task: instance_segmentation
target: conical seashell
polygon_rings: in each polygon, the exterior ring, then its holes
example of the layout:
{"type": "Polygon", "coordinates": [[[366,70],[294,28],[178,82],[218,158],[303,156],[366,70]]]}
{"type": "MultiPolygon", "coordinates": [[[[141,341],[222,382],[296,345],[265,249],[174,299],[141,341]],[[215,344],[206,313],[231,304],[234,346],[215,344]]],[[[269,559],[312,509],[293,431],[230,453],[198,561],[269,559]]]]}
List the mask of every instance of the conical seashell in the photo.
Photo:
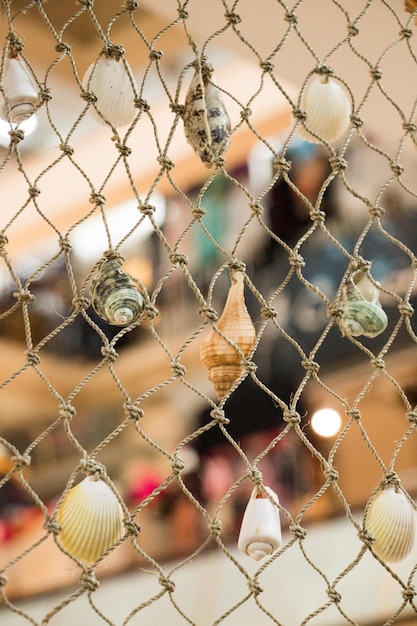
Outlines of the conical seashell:
{"type": "Polygon", "coordinates": [[[397,562],[406,558],[413,548],[415,537],[415,512],[410,502],[402,491],[393,487],[389,487],[378,493],[370,504],[364,523],[365,527],[375,538],[372,547],[375,553],[383,559],[390,562],[397,562]]]}
{"type": "MultiPolygon", "coordinates": [[[[211,334],[206,337],[201,346],[200,359],[202,365],[209,370],[209,380],[213,383],[218,398],[222,399],[235,382],[245,371],[241,361],[241,356],[236,348],[227,341],[214,329],[211,334]]],[[[230,288],[223,312],[216,325],[219,330],[234,344],[239,348],[245,357],[249,355],[253,347],[256,337],[256,332],[254,326],[247,310],[244,298],[244,281],[242,272],[237,271],[232,274],[232,284],[230,288]]]]}
{"type": "MultiPolygon", "coordinates": [[[[257,561],[273,553],[280,547],[282,542],[281,531],[281,527],[278,507],[269,499],[265,493],[261,493],[256,486],[252,492],[243,516],[241,527],[238,540],[238,547],[241,552],[257,561]]],[[[278,502],[278,497],[271,488],[265,486],[265,489],[274,501],[278,502]]]]}
{"type": "Polygon", "coordinates": [[[350,122],[351,108],[350,98],[342,85],[327,75],[313,76],[301,96],[300,107],[306,114],[305,125],[299,124],[297,131],[298,135],[309,142],[318,143],[323,139],[328,142],[332,142],[338,139],[346,130],[350,122]],[[318,137],[313,136],[310,131],[314,132],[318,137]]]}
{"type": "Polygon", "coordinates": [[[2,80],[3,92],[0,104],[0,118],[6,121],[17,124],[29,118],[41,104],[41,99],[38,87],[24,60],[18,56],[7,56],[5,60],[4,69],[2,80]]]}
{"type": "Polygon", "coordinates": [[[388,318],[379,301],[379,292],[377,288],[370,280],[368,270],[358,270],[351,275],[345,284],[343,290],[343,311],[340,324],[343,332],[347,335],[356,337],[361,335],[372,338],[377,336],[385,330],[388,324],[388,318]]]}
{"type": "Polygon", "coordinates": [[[123,510],[116,496],[106,482],[99,478],[88,476],[67,493],[58,511],[56,519],[61,528],[59,532],[59,539],[63,547],[75,557],[85,562],[94,562],[118,541],[123,536],[123,510]]]}
{"type": "Polygon", "coordinates": [[[113,258],[104,262],[96,275],[92,280],[91,285],[91,297],[92,305],[97,314],[110,324],[121,326],[126,326],[136,321],[144,310],[144,298],[120,266],[119,262],[113,258]]]}
{"type": "Polygon", "coordinates": [[[97,98],[95,105],[104,118],[98,115],[96,117],[102,123],[110,122],[114,127],[122,127],[131,124],[137,113],[134,100],[136,94],[133,87],[136,83],[129,65],[125,60],[126,65],[120,60],[110,57],[101,57],[91,64],[85,73],[82,82],[82,86],[85,91],[92,92],[97,98]]]}
{"type": "Polygon", "coordinates": [[[229,147],[230,122],[221,93],[213,76],[209,79],[204,80],[200,69],[197,69],[191,82],[185,101],[184,127],[186,139],[207,167],[211,166],[212,157],[223,153],[229,147]]]}

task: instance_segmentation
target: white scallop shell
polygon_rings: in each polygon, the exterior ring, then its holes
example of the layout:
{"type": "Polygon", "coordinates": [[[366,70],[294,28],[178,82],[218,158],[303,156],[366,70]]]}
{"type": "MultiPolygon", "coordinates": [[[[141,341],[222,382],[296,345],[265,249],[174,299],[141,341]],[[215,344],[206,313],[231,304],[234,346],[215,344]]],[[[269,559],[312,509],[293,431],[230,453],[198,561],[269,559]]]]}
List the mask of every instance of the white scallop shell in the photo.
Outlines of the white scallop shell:
{"type": "MultiPolygon", "coordinates": [[[[282,544],[281,526],[278,507],[263,493],[259,494],[257,486],[252,491],[252,492],[243,516],[241,527],[238,540],[238,547],[241,552],[257,561],[262,559],[276,551],[282,544]]],[[[264,488],[273,499],[278,503],[278,497],[270,487],[264,488]]]]}
{"type": "Polygon", "coordinates": [[[345,132],[349,125],[351,112],[351,103],[348,94],[341,84],[328,76],[314,76],[307,85],[301,97],[300,107],[306,114],[305,125],[300,123],[297,129],[297,134],[305,140],[315,143],[319,143],[321,138],[328,142],[332,142],[336,140],[345,132]],[[311,134],[310,130],[315,133],[318,137],[311,134]]]}
{"type": "Polygon", "coordinates": [[[391,562],[397,562],[403,560],[412,550],[415,538],[415,513],[411,504],[402,491],[393,487],[388,487],[376,495],[369,507],[365,521],[365,527],[375,538],[372,547],[375,553],[385,560],[391,562]]]}
{"type": "MultiPolygon", "coordinates": [[[[115,127],[122,127],[131,124],[137,113],[134,101],[135,93],[133,86],[135,81],[129,65],[125,60],[127,70],[123,62],[110,57],[101,57],[89,66],[84,75],[82,82],[83,89],[94,94],[97,99],[95,106],[105,119],[115,127]]],[[[96,112],[94,108],[90,107],[96,114],[96,118],[102,123],[107,123],[96,112]]]]}
{"type": "Polygon", "coordinates": [[[41,104],[41,99],[38,87],[24,60],[20,56],[14,57],[6,57],[2,82],[4,92],[0,100],[0,118],[6,121],[17,124],[29,118],[41,104]]]}
{"type": "Polygon", "coordinates": [[[110,487],[102,479],[91,476],[84,479],[67,493],[57,513],[57,521],[61,527],[59,534],[59,539],[63,547],[69,552],[82,561],[95,562],[100,556],[120,539],[123,533],[123,513],[121,505],[110,487]]]}

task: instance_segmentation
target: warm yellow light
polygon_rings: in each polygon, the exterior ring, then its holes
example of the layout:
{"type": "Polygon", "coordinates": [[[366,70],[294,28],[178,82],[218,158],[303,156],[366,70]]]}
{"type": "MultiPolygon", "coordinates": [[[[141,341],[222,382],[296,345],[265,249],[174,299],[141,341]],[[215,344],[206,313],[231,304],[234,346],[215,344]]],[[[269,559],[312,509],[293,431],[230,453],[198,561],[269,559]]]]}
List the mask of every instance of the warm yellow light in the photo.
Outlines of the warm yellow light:
{"type": "Polygon", "coordinates": [[[323,437],[332,437],[339,431],[342,421],[340,415],[336,410],[329,408],[323,408],[314,413],[311,420],[311,424],[314,431],[319,435],[323,437]]]}

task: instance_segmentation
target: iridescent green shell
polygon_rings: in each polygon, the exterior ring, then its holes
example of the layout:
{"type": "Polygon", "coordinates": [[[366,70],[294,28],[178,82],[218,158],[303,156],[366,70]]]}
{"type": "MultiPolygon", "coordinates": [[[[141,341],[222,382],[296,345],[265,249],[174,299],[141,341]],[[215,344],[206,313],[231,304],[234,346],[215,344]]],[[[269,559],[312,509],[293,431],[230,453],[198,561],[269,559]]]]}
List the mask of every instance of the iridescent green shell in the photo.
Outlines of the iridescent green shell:
{"type": "Polygon", "coordinates": [[[352,274],[344,286],[343,295],[343,311],[341,321],[341,327],[343,332],[347,335],[355,337],[362,335],[368,337],[373,338],[379,335],[387,328],[388,322],[388,318],[379,301],[379,293],[377,288],[370,279],[368,270],[358,270],[352,274]]]}
{"type": "Polygon", "coordinates": [[[136,321],[144,310],[144,299],[138,290],[116,260],[111,259],[104,262],[96,275],[92,280],[91,287],[91,297],[92,307],[99,316],[111,325],[126,326],[136,321]]]}

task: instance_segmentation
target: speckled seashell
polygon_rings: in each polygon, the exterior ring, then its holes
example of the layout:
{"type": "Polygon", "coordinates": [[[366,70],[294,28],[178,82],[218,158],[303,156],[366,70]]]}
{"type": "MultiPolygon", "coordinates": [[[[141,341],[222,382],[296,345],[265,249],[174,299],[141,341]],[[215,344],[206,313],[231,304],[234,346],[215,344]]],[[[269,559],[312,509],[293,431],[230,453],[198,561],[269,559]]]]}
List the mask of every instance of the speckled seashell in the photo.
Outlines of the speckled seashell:
{"type": "Polygon", "coordinates": [[[203,80],[201,70],[197,69],[192,80],[187,94],[185,103],[184,126],[186,138],[196,153],[207,167],[211,166],[212,158],[226,151],[229,145],[230,127],[230,122],[221,93],[213,76],[208,80],[203,80]]]}
{"type": "Polygon", "coordinates": [[[338,82],[327,75],[313,76],[301,96],[300,107],[306,114],[305,122],[298,125],[297,133],[301,138],[314,143],[319,143],[322,139],[329,143],[338,139],[347,129],[350,123],[351,107],[350,99],[344,87],[338,82]]]}
{"type": "Polygon", "coordinates": [[[95,106],[102,116],[98,115],[93,106],[89,110],[94,112],[97,120],[104,124],[108,121],[114,127],[122,127],[131,124],[137,113],[134,101],[135,95],[134,89],[135,81],[129,63],[110,57],[101,57],[91,64],[85,73],[82,82],[83,89],[94,94],[97,100],[95,106]]]}
{"type": "Polygon", "coordinates": [[[99,316],[110,324],[121,326],[126,326],[136,321],[144,310],[144,298],[121,267],[118,261],[114,259],[104,261],[98,272],[91,282],[91,302],[93,308],[99,316]]]}
{"type": "Polygon", "coordinates": [[[379,291],[369,278],[369,274],[367,270],[359,270],[350,275],[343,288],[343,311],[340,324],[343,333],[355,337],[363,335],[372,338],[377,336],[383,332],[387,327],[388,323],[388,318],[379,301],[379,291]]]}
{"type": "Polygon", "coordinates": [[[59,508],[56,519],[61,528],[58,537],[60,542],[65,549],[78,559],[89,563],[95,561],[117,542],[123,536],[123,510],[117,498],[107,483],[100,478],[92,477],[87,477],[74,487],[68,491],[59,508]]]}
{"type": "MultiPolygon", "coordinates": [[[[278,507],[268,498],[266,494],[261,492],[255,487],[252,492],[243,516],[238,541],[238,548],[244,554],[258,561],[270,555],[278,549],[282,545],[281,527],[278,507]]],[[[276,493],[270,488],[265,486],[265,489],[275,502],[279,502],[276,493]]]]}
{"type": "Polygon", "coordinates": [[[391,562],[401,561],[409,555],[413,547],[415,539],[415,512],[410,502],[402,491],[393,487],[388,487],[378,493],[370,503],[364,523],[365,527],[374,537],[374,541],[372,545],[373,551],[384,560],[391,562]]]}
{"type": "Polygon", "coordinates": [[[19,56],[7,56],[5,60],[2,84],[4,91],[0,99],[0,118],[6,121],[17,124],[29,118],[42,103],[38,87],[25,61],[19,56]]]}
{"type": "Polygon", "coordinates": [[[253,323],[247,310],[244,297],[244,281],[242,272],[237,271],[232,274],[232,284],[230,288],[223,312],[216,324],[217,328],[231,341],[232,345],[214,329],[201,344],[200,359],[202,365],[209,370],[209,380],[213,383],[218,398],[222,399],[235,382],[245,371],[242,361],[241,355],[234,345],[238,347],[245,357],[249,355],[254,345],[256,333],[253,323]]]}

